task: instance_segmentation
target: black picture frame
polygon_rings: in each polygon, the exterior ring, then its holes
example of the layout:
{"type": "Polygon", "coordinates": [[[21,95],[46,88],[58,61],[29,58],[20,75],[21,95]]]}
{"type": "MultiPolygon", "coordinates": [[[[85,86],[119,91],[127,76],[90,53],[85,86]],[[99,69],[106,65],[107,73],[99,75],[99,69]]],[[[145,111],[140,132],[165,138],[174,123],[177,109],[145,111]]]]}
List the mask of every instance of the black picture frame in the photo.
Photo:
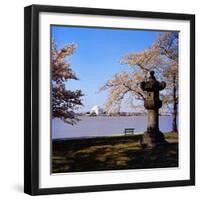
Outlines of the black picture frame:
{"type": "Polygon", "coordinates": [[[131,11],[123,10],[99,9],[93,8],[71,7],[50,6],[44,5],[32,5],[24,8],[24,14],[24,68],[25,72],[24,77],[24,120],[24,192],[31,195],[41,195],[52,194],[69,193],[88,192],[101,191],[118,190],[135,189],[180,186],[195,185],[195,15],[187,14],[164,13],[156,12],[131,11]],[[131,17],[148,18],[159,19],[182,20],[186,20],[190,22],[190,179],[188,180],[167,181],[157,182],[133,183],[85,186],[53,188],[39,188],[39,107],[39,61],[39,12],[62,13],[66,13],[85,14],[107,16],[118,16],[131,17]]]}

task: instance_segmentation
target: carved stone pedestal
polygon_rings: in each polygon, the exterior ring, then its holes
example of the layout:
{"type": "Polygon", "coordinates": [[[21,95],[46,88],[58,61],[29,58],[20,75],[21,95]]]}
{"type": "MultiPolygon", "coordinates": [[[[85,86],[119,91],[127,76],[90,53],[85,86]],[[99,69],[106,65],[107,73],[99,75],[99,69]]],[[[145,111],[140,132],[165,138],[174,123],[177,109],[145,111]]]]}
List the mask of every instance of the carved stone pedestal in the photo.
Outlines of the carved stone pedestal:
{"type": "Polygon", "coordinates": [[[168,144],[167,141],[166,141],[163,133],[159,131],[146,131],[143,136],[141,142],[141,146],[144,148],[152,148],[162,145],[166,145],[168,144]]]}
{"type": "Polygon", "coordinates": [[[166,145],[167,143],[163,134],[159,129],[159,110],[162,106],[162,102],[159,98],[159,91],[164,89],[166,87],[166,83],[164,82],[158,82],[155,77],[153,71],[151,71],[150,74],[148,81],[142,82],[141,85],[141,89],[146,92],[146,96],[145,98],[144,105],[148,112],[147,115],[147,130],[144,134],[142,139],[141,142],[142,147],[147,147],[151,148],[162,145],[166,145]]]}

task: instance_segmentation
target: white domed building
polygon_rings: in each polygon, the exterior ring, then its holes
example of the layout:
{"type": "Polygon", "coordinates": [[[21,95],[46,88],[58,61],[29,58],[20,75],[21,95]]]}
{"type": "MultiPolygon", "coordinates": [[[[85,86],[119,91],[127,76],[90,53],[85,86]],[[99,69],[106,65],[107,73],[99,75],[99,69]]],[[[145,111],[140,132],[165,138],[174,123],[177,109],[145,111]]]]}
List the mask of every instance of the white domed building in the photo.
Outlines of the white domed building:
{"type": "Polygon", "coordinates": [[[90,111],[90,114],[102,115],[104,113],[103,109],[96,105],[92,107],[90,111]]]}

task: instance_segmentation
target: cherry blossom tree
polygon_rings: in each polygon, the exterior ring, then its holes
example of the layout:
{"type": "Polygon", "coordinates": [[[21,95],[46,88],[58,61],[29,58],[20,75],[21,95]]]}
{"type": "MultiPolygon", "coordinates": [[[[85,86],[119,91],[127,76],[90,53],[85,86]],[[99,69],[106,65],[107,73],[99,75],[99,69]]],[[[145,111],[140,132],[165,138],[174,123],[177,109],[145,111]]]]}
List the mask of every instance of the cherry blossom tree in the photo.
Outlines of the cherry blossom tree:
{"type": "Polygon", "coordinates": [[[140,52],[129,53],[121,59],[120,63],[126,65],[133,70],[130,72],[121,72],[114,75],[112,79],[107,81],[103,87],[99,90],[108,90],[109,92],[108,98],[106,102],[105,107],[107,111],[119,111],[121,105],[123,101],[129,99],[129,103],[134,109],[139,107],[143,113],[143,107],[141,107],[141,101],[143,101],[145,97],[144,92],[140,88],[140,82],[144,81],[147,77],[149,71],[154,70],[158,79],[163,80],[167,82],[167,87],[161,94],[163,102],[163,106],[162,111],[172,112],[173,117],[173,121],[172,126],[173,131],[177,131],[177,124],[176,124],[178,101],[178,32],[164,32],[159,34],[154,43],[148,48],[140,52]]]}
{"type": "Polygon", "coordinates": [[[169,110],[171,110],[173,116],[172,129],[173,131],[177,131],[177,124],[178,104],[178,32],[167,32],[163,34],[159,34],[158,38],[157,39],[153,46],[158,52],[158,55],[161,55],[167,66],[167,67],[164,68],[163,75],[167,83],[166,94],[163,99],[163,100],[167,105],[169,110]]]}
{"type": "Polygon", "coordinates": [[[78,79],[73,71],[70,66],[70,64],[67,60],[67,58],[73,54],[76,48],[76,44],[69,44],[59,49],[58,49],[53,41],[52,40],[51,56],[51,60],[52,82],[52,114],[53,118],[57,117],[67,123],[72,124],[76,123],[78,120],[77,116],[76,118],[75,110],[82,106],[81,98],[82,94],[81,90],[77,90],[73,91],[67,89],[67,81],[72,80],[78,80],[78,79]]]}
{"type": "Polygon", "coordinates": [[[124,100],[135,110],[139,108],[139,112],[145,112],[144,108],[141,103],[145,100],[145,96],[144,92],[140,89],[140,82],[144,81],[147,77],[149,71],[154,70],[158,74],[162,73],[159,67],[164,64],[160,56],[157,55],[157,51],[153,48],[148,48],[141,52],[131,53],[128,54],[123,57],[119,63],[127,65],[133,70],[130,72],[120,72],[114,75],[112,79],[107,81],[104,86],[99,89],[102,90],[109,90],[109,93],[107,101],[105,105],[105,109],[109,112],[115,112],[120,110],[120,106],[124,100]]]}

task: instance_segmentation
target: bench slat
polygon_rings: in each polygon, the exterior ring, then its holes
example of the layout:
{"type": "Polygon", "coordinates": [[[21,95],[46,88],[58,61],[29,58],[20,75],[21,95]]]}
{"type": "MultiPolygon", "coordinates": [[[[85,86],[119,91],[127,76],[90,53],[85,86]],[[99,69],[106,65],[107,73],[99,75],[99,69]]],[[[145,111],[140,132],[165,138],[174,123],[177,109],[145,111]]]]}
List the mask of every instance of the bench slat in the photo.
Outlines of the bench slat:
{"type": "Polygon", "coordinates": [[[130,133],[134,134],[134,128],[126,128],[125,127],[124,132],[126,136],[126,133],[130,133]]]}

